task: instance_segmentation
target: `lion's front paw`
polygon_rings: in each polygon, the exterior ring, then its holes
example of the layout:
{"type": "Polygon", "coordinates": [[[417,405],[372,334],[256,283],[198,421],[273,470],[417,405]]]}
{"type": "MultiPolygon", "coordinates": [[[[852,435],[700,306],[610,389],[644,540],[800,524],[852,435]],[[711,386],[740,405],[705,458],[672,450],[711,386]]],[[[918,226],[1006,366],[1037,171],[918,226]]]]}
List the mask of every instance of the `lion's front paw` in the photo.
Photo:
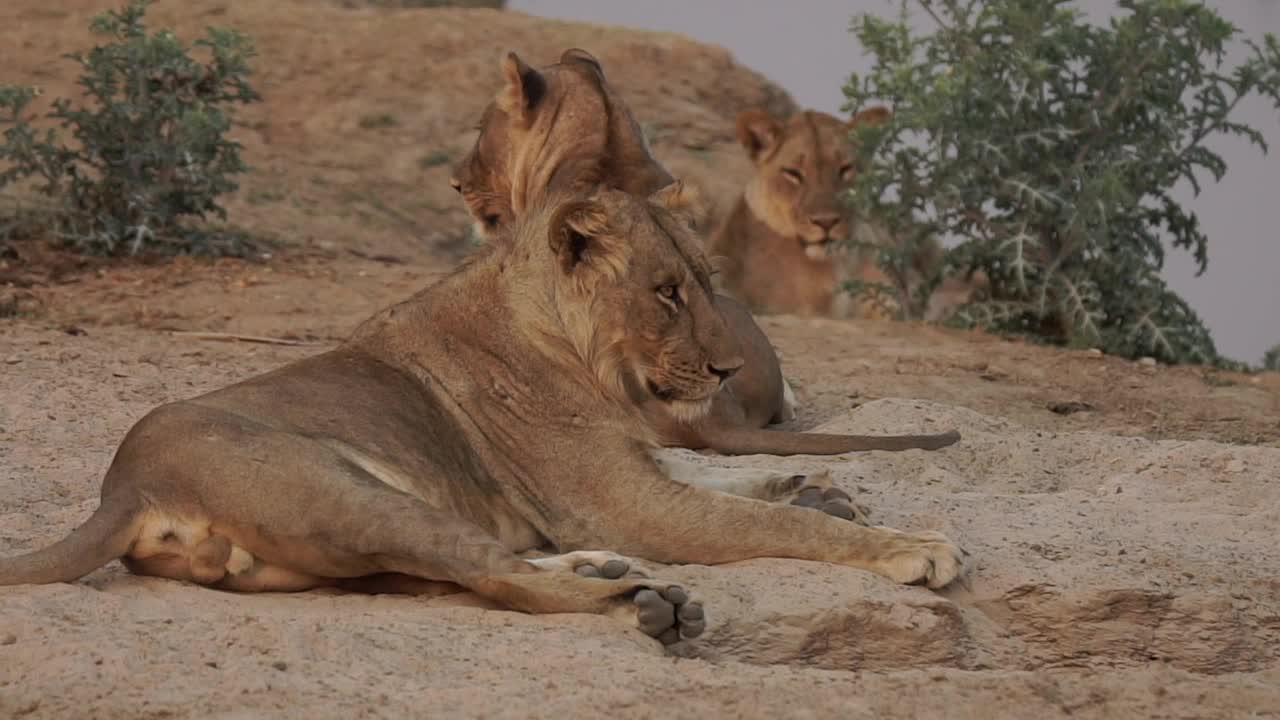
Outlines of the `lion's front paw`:
{"type": "Polygon", "coordinates": [[[853,502],[849,494],[833,486],[830,471],[826,470],[807,475],[794,475],[782,480],[777,481],[775,488],[777,500],[798,506],[811,508],[864,526],[869,525],[869,510],[864,506],[853,502]]]}
{"type": "Polygon", "coordinates": [[[922,584],[935,589],[944,587],[960,576],[964,569],[964,551],[941,533],[932,531],[908,533],[885,528],[877,528],[893,533],[883,554],[883,558],[876,563],[876,569],[882,574],[898,582],[906,584],[922,584]]]}

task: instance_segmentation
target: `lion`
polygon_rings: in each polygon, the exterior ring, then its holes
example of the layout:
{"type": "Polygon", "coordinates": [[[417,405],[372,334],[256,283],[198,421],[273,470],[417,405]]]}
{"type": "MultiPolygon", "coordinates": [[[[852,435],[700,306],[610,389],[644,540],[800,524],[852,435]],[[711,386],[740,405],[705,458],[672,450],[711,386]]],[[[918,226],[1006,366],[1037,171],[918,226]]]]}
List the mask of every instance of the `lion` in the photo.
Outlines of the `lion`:
{"type": "MultiPolygon", "coordinates": [[[[500,62],[505,85],[481,115],[476,143],[454,168],[450,183],[462,196],[480,234],[493,242],[502,242],[502,229],[546,192],[579,191],[601,186],[643,196],[676,182],[653,155],[632,112],[607,83],[600,62],[584,49],[565,50],[558,63],[537,71],[510,51],[500,62]]],[[[762,428],[794,418],[794,396],[784,379],[775,350],[746,307],[731,298],[715,294],[713,304],[744,351],[744,364],[712,398],[710,412],[684,413],[685,405],[640,398],[664,446],[694,449],[710,448],[724,454],[832,454],[868,450],[939,449],[959,440],[958,432],[922,435],[864,436],[785,432],[762,428]]],[[[688,213],[695,225],[704,215],[695,205],[688,213]]]]}
{"type": "MultiPolygon", "coordinates": [[[[861,111],[846,122],[825,113],[805,110],[784,121],[761,109],[743,111],[736,120],[736,134],[756,169],[733,209],[711,234],[709,251],[724,259],[721,286],[728,294],[745,302],[752,312],[843,318],[889,318],[897,313],[896,303],[887,298],[857,300],[842,288],[848,281],[894,286],[875,261],[875,250],[889,242],[883,228],[868,219],[856,217],[842,195],[857,176],[858,163],[848,138],[855,128],[882,124],[891,117],[888,108],[877,106],[861,111]],[[857,236],[862,246],[852,250],[844,242],[857,236]]],[[[925,320],[938,320],[966,301],[981,284],[981,278],[961,279],[947,276],[925,310],[925,320]]],[[[908,276],[918,282],[941,257],[942,244],[930,240],[913,258],[908,276]]]]}
{"type": "Polygon", "coordinates": [[[681,220],[678,187],[643,199],[615,190],[542,200],[514,221],[508,241],[479,252],[454,272],[367,320],[339,347],[201,396],[159,406],[128,431],[105,475],[98,509],[65,539],[33,553],[0,560],[0,585],[69,582],[119,557],[132,572],[238,591],[298,591],[385,575],[465,588],[503,607],[531,613],[585,612],[612,615],[667,644],[700,635],[707,619],[701,604],[683,587],[648,576],[637,558],[663,563],[717,564],[760,557],[809,558],[869,570],[896,581],[942,588],[962,574],[965,553],[942,534],[867,527],[803,507],[769,503],[677,482],[663,473],[647,451],[658,443],[635,398],[648,395],[689,412],[710,406],[713,395],[743,362],[741,349],[714,306],[708,262],[697,237],[681,220]],[[516,554],[544,546],[561,554],[529,561],[516,554]]]}
{"type": "Polygon", "coordinates": [[[822,112],[804,111],[784,122],[763,110],[745,110],[736,121],[737,136],[756,168],[741,197],[710,238],[710,252],[723,258],[722,289],[745,302],[752,311],[841,318],[880,316],[883,310],[875,306],[856,306],[849,294],[840,290],[846,281],[887,282],[866,250],[849,252],[842,243],[851,236],[855,219],[840,195],[856,175],[856,164],[847,139],[852,128],[884,122],[889,116],[887,108],[875,107],[861,112],[847,122],[822,112]]]}

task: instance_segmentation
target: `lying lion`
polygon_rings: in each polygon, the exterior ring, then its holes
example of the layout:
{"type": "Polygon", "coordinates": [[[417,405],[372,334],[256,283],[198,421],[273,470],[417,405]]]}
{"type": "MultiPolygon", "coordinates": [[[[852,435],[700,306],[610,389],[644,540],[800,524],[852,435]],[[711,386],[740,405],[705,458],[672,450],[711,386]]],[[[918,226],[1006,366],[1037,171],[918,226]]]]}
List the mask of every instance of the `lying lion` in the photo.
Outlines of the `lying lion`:
{"type": "Polygon", "coordinates": [[[529,207],[508,238],[418,294],[373,316],[341,347],[211,393],[155,408],[129,431],[104,478],[100,506],[85,523],[52,547],[0,562],[0,585],[71,581],[118,557],[134,572],[240,591],[296,591],[387,573],[462,586],[509,608],[535,613],[586,612],[614,615],[667,643],[698,635],[704,627],[703,609],[682,588],[637,574],[622,553],[666,563],[721,563],[766,556],[821,560],[871,570],[897,581],[943,587],[962,572],[962,551],[939,533],[867,528],[810,509],[737,497],[675,482],[660,472],[645,450],[656,445],[650,423],[638,415],[634,398],[655,387],[665,402],[703,408],[726,378],[716,371],[741,364],[741,351],[713,306],[708,264],[695,235],[680,221],[678,187],[646,201],[616,191],[529,207]],[[514,553],[550,545],[565,554],[528,562],[514,553]]]}
{"type": "MultiPolygon", "coordinates": [[[[569,49],[558,63],[538,71],[525,64],[515,53],[508,53],[500,64],[506,84],[483,113],[474,147],[456,166],[450,183],[463,196],[478,232],[493,242],[503,242],[502,229],[546,193],[589,190],[600,185],[642,196],[671,185],[675,180],[653,156],[634,115],[607,83],[599,61],[582,49],[569,49]]],[[[883,436],[838,435],[761,430],[765,425],[793,418],[793,404],[772,345],[742,303],[715,294],[714,306],[743,350],[741,368],[711,368],[727,374],[724,388],[711,396],[711,409],[675,402],[639,388],[632,400],[646,409],[646,414],[663,445],[698,449],[708,447],[727,454],[833,454],[866,450],[940,449],[959,440],[958,432],[923,435],[883,436]]]]}

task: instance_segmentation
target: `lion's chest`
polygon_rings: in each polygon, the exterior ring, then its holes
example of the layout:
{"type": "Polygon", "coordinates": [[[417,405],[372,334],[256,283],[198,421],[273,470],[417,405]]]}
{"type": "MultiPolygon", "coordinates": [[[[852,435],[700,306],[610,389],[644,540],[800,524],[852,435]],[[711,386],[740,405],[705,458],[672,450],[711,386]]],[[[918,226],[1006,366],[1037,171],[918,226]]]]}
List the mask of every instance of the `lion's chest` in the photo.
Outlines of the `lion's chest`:
{"type": "Polygon", "coordinates": [[[807,257],[798,242],[776,239],[770,242],[754,244],[747,260],[747,271],[741,295],[753,308],[769,312],[803,315],[831,315],[833,308],[833,301],[842,280],[840,265],[831,260],[815,261],[807,257]]]}

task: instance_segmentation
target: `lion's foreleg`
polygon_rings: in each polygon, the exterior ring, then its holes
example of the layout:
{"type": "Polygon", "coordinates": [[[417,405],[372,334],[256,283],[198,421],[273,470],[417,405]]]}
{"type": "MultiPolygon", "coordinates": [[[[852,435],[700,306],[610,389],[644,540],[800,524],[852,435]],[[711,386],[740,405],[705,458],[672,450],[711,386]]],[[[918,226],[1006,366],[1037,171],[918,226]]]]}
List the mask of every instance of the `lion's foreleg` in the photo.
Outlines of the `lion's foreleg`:
{"type": "Polygon", "coordinates": [[[682,457],[678,450],[656,449],[649,452],[653,459],[667,476],[677,482],[710,490],[739,496],[771,501],[782,500],[788,494],[805,484],[807,475],[769,469],[716,467],[693,462],[682,457]]]}
{"type": "Polygon", "coordinates": [[[674,481],[712,491],[770,502],[787,503],[811,508],[864,525],[869,524],[869,510],[864,506],[854,503],[850,495],[834,487],[828,470],[806,474],[800,474],[767,469],[718,467],[696,463],[683,458],[674,450],[660,449],[650,451],[650,455],[665,474],[674,481]]]}
{"type": "Polygon", "coordinates": [[[578,469],[575,478],[610,478],[608,482],[593,482],[575,492],[575,520],[586,525],[561,543],[569,550],[578,544],[594,546],[660,562],[714,564],[764,557],[781,557],[825,561],[871,570],[900,582],[942,587],[959,576],[964,564],[962,551],[938,532],[905,533],[882,527],[865,527],[801,507],[762,502],[672,481],[647,455],[637,454],[628,458],[599,453],[578,469]]]}

